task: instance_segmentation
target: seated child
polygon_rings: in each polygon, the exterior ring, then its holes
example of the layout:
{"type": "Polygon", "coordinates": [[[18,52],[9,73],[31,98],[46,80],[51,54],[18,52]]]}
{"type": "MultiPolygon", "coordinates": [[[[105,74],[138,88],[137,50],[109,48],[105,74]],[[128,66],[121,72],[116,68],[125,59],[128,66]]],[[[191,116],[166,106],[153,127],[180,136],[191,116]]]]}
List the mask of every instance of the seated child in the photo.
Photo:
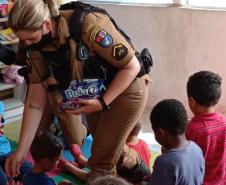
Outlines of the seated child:
{"type": "Polygon", "coordinates": [[[198,145],[191,141],[185,139],[185,130],[187,123],[187,114],[185,109],[182,103],[177,100],[173,99],[168,99],[162,101],[155,105],[150,115],[150,119],[155,136],[156,141],[160,144],[166,149],[165,153],[158,157],[157,158],[154,164],[153,171],[148,184],[151,185],[201,185],[203,181],[204,173],[205,169],[204,164],[205,166],[203,155],[201,150],[198,145]]]}
{"type": "MultiPolygon", "coordinates": [[[[150,170],[149,166],[150,162],[150,153],[149,153],[147,144],[142,140],[137,138],[137,136],[139,132],[141,127],[141,123],[138,123],[131,132],[127,140],[127,145],[125,145],[124,150],[134,150],[138,153],[137,154],[136,156],[128,156],[128,160],[131,160],[131,158],[138,158],[139,163],[135,163],[133,167],[131,167],[131,170],[125,169],[127,170],[122,170],[122,168],[118,168],[118,172],[120,176],[129,180],[129,181],[138,183],[143,177],[151,175],[150,174],[150,170]]],[[[76,162],[70,162],[62,158],[60,160],[58,164],[58,167],[62,169],[66,170],[78,177],[80,179],[86,181],[87,179],[88,171],[79,168],[84,167],[88,167],[87,164],[87,159],[83,156],[79,146],[76,144],[72,144],[70,148],[70,150],[72,154],[76,160],[76,162]]],[[[131,153],[131,155],[135,153],[133,152],[125,152],[127,153],[131,153]]]]}
{"type": "Polygon", "coordinates": [[[141,122],[138,122],[136,126],[133,128],[128,137],[123,149],[122,154],[117,165],[117,173],[128,181],[134,183],[139,184],[142,180],[151,175],[150,164],[150,153],[146,142],[142,140],[137,137],[141,128],[141,122]],[[132,166],[129,165],[133,164],[132,166]]]}
{"type": "MultiPolygon", "coordinates": [[[[4,113],[4,104],[1,100],[0,103],[0,185],[6,185],[7,183],[7,177],[4,171],[4,168],[6,160],[11,153],[11,147],[8,139],[7,138],[4,134],[3,129],[4,117],[3,119],[4,113]]],[[[25,161],[21,166],[20,169],[20,175],[17,177],[9,179],[12,180],[18,181],[22,181],[22,178],[25,173],[30,169],[31,169],[31,164],[25,161]]]]}
{"type": "Polygon", "coordinates": [[[190,108],[194,115],[191,121],[190,121],[186,130],[186,138],[195,142],[199,145],[203,152],[205,159],[205,168],[204,185],[220,185],[226,184],[226,121],[226,117],[219,113],[216,109],[217,104],[221,96],[221,86],[222,80],[219,75],[209,71],[201,71],[196,73],[189,77],[187,84],[187,94],[190,108]]]}
{"type": "Polygon", "coordinates": [[[92,181],[88,182],[87,185],[132,185],[123,179],[122,178],[110,175],[106,175],[108,176],[104,176],[98,177],[92,181]]]}
{"type": "MultiPolygon", "coordinates": [[[[32,157],[34,161],[34,165],[32,169],[30,170],[24,175],[23,180],[24,185],[55,185],[55,182],[51,178],[47,176],[45,172],[47,172],[55,168],[61,154],[61,152],[63,148],[61,143],[58,138],[49,133],[44,132],[36,136],[31,145],[30,150],[32,157]]],[[[65,182],[63,183],[59,183],[62,184],[72,184],[69,182],[65,182]]]]}
{"type": "Polygon", "coordinates": [[[126,143],[129,147],[134,149],[140,156],[141,158],[149,168],[150,164],[151,155],[147,144],[144,140],[140,139],[137,137],[141,129],[141,122],[138,122],[138,123],[133,129],[130,133],[127,139],[126,143]]]}

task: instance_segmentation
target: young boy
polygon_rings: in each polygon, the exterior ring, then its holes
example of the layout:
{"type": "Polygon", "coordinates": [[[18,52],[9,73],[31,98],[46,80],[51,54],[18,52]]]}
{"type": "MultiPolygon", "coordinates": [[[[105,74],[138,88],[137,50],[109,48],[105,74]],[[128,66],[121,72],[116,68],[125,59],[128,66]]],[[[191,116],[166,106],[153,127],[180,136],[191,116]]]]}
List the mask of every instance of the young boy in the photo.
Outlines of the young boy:
{"type": "Polygon", "coordinates": [[[203,152],[205,159],[205,168],[204,185],[221,185],[226,184],[226,121],[226,117],[222,115],[216,111],[216,106],[221,96],[221,86],[222,80],[219,75],[209,71],[201,71],[196,73],[189,77],[187,84],[187,94],[188,98],[189,106],[194,115],[192,119],[189,123],[186,132],[186,138],[195,142],[199,145],[203,152]]]}
{"type": "MultiPolygon", "coordinates": [[[[56,185],[54,181],[44,173],[47,172],[55,168],[61,154],[61,152],[63,148],[58,138],[49,133],[44,132],[39,135],[36,136],[31,145],[30,150],[32,157],[35,163],[32,169],[24,175],[23,180],[24,185],[56,185]]],[[[68,182],[63,182],[65,183],[60,183],[63,184],[72,184],[68,182]]]]}
{"type": "Polygon", "coordinates": [[[121,157],[117,165],[117,169],[118,175],[124,178],[128,181],[134,184],[139,184],[147,177],[151,175],[150,164],[150,152],[149,152],[147,144],[142,140],[137,137],[141,127],[141,123],[139,121],[137,124],[130,133],[124,146],[121,157]],[[134,166],[129,166],[132,164],[131,161],[135,162],[134,166]],[[135,150],[137,152],[131,152],[135,150]]]}
{"type": "Polygon", "coordinates": [[[153,172],[150,178],[149,185],[201,185],[203,181],[204,173],[204,160],[202,152],[200,148],[193,141],[186,140],[185,135],[185,130],[187,123],[187,114],[185,109],[182,103],[177,100],[173,99],[168,99],[160,102],[154,107],[150,115],[150,119],[155,136],[156,141],[160,144],[166,149],[165,153],[158,157],[154,163],[153,172]]]}
{"type": "Polygon", "coordinates": [[[141,129],[141,122],[138,122],[138,123],[133,129],[130,133],[127,139],[126,143],[129,147],[133,149],[140,155],[141,159],[145,162],[146,166],[150,167],[150,163],[151,155],[147,144],[144,140],[140,139],[137,137],[141,129]]]}
{"type": "MultiPolygon", "coordinates": [[[[4,117],[3,119],[4,113],[4,104],[1,100],[0,103],[0,185],[6,185],[7,183],[7,177],[4,171],[4,167],[6,160],[10,154],[11,152],[11,147],[9,141],[5,135],[4,136],[3,126],[4,128],[3,122],[4,124],[4,117]]],[[[31,169],[31,164],[25,161],[21,166],[20,170],[20,174],[18,177],[10,179],[10,180],[21,181],[23,176],[27,171],[31,169]]]]}

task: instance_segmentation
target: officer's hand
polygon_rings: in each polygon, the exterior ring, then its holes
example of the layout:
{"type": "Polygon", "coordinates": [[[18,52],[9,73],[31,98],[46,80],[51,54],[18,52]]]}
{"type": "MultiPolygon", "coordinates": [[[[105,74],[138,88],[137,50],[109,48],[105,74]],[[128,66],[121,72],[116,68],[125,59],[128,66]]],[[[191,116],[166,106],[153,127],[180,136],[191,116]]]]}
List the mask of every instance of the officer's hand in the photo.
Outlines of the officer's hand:
{"type": "Polygon", "coordinates": [[[81,106],[80,108],[73,110],[66,110],[67,113],[70,113],[78,115],[83,114],[87,114],[95,112],[100,111],[102,110],[102,106],[99,101],[98,99],[78,99],[78,101],[77,101],[81,106]]]}
{"type": "Polygon", "coordinates": [[[5,165],[5,170],[8,176],[10,176],[15,177],[19,175],[20,171],[21,164],[22,164],[24,160],[24,156],[21,152],[17,151],[13,153],[7,158],[5,165]]]}

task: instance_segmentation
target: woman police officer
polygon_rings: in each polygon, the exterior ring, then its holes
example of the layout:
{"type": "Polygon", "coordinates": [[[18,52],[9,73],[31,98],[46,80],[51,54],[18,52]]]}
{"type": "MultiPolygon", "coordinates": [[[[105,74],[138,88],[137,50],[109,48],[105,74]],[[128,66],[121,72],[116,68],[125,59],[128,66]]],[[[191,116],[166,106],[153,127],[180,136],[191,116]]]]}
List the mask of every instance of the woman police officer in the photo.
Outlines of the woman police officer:
{"type": "MultiPolygon", "coordinates": [[[[89,51],[92,56],[98,55],[105,59],[108,63],[118,69],[112,81],[108,84],[107,89],[101,98],[97,99],[79,99],[80,108],[73,110],[59,111],[59,105],[62,99],[57,88],[48,92],[47,89],[58,84],[65,85],[62,81],[70,73],[70,80],[74,80],[83,79],[83,64],[75,57],[77,43],[70,36],[68,23],[74,10],[68,10],[59,12],[54,0],[18,0],[14,5],[9,16],[9,25],[17,36],[27,49],[27,53],[31,69],[29,75],[30,84],[28,97],[25,106],[21,131],[18,149],[9,158],[6,164],[6,172],[11,175],[16,175],[19,167],[25,155],[28,150],[36,132],[46,103],[49,102],[52,110],[60,119],[66,122],[69,119],[70,124],[78,124],[72,116],[87,114],[88,126],[93,137],[92,154],[88,161],[91,171],[88,176],[91,178],[99,174],[116,174],[116,164],[119,160],[121,153],[125,157],[127,151],[123,151],[126,140],[130,132],[140,118],[146,104],[149,81],[149,77],[146,75],[140,78],[135,78],[140,70],[140,66],[139,62],[135,56],[133,48],[118,31],[108,16],[97,12],[92,12],[86,15],[83,20],[81,37],[82,41],[89,51]],[[67,51],[70,51],[69,61],[65,58],[61,74],[62,78],[56,75],[51,69],[52,64],[47,55],[53,60],[58,51],[63,55],[55,59],[63,57],[67,51]],[[106,112],[101,110],[109,108],[106,112]]],[[[127,159],[125,166],[130,165],[127,159]]],[[[75,132],[82,132],[80,129],[75,132]]]]}

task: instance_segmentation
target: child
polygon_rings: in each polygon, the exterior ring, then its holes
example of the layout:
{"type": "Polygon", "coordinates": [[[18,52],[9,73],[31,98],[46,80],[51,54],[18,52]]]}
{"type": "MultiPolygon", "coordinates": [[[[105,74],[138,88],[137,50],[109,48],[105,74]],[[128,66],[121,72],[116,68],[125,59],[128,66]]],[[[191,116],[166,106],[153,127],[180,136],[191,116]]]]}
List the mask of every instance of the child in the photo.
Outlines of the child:
{"type": "MultiPolygon", "coordinates": [[[[11,153],[11,147],[9,142],[7,138],[4,134],[3,129],[4,117],[3,119],[4,113],[4,104],[1,100],[0,102],[0,185],[6,185],[7,183],[7,177],[5,173],[4,172],[4,167],[6,160],[11,153]]],[[[20,169],[20,175],[17,177],[13,179],[11,179],[9,180],[21,181],[24,174],[30,169],[31,169],[31,164],[25,161],[21,166],[20,169]]]]}
{"type": "MultiPolygon", "coordinates": [[[[137,136],[139,132],[141,127],[141,123],[138,123],[131,132],[127,140],[127,145],[125,145],[124,150],[134,150],[138,153],[137,154],[136,156],[128,156],[128,161],[132,158],[138,158],[138,163],[136,163],[132,166],[130,170],[126,169],[125,171],[121,166],[117,165],[118,168],[117,168],[119,175],[128,180],[135,183],[139,183],[145,176],[149,176],[150,174],[149,163],[150,165],[150,153],[149,153],[147,144],[142,140],[137,138],[137,136]]],[[[77,163],[73,162],[70,162],[62,158],[61,158],[59,163],[58,166],[59,168],[64,169],[70,172],[76,176],[80,179],[85,181],[87,180],[88,172],[89,171],[81,169],[79,168],[86,166],[87,168],[87,159],[83,156],[79,146],[75,144],[71,144],[70,150],[72,154],[76,160],[77,163]]],[[[128,154],[134,154],[134,152],[125,152],[128,154]]],[[[122,158],[125,160],[126,158],[127,157],[122,158]]],[[[121,162],[122,164],[127,162],[121,162]]]]}
{"type": "Polygon", "coordinates": [[[216,111],[216,106],[221,96],[221,86],[222,80],[219,75],[209,71],[201,71],[196,73],[189,77],[187,84],[187,94],[190,108],[194,115],[191,121],[190,121],[186,130],[186,138],[193,141],[197,143],[203,151],[206,163],[205,168],[204,185],[220,185],[226,184],[226,172],[225,174],[226,166],[226,117],[222,115],[216,111]]]}
{"type": "Polygon", "coordinates": [[[124,180],[124,179],[110,175],[105,176],[99,177],[95,179],[94,180],[87,183],[87,185],[131,185],[131,184],[124,180]]]}
{"type": "MultiPolygon", "coordinates": [[[[23,180],[24,185],[55,185],[55,182],[44,173],[47,172],[55,168],[56,165],[60,156],[62,149],[63,148],[60,142],[56,137],[49,133],[44,132],[39,135],[36,136],[31,145],[30,150],[32,157],[35,163],[32,169],[24,175],[23,180]]],[[[72,184],[68,182],[63,182],[65,183],[60,183],[63,184],[72,184]]]]}
{"type": "Polygon", "coordinates": [[[138,122],[138,123],[133,129],[130,133],[127,139],[126,143],[129,147],[134,149],[140,156],[141,158],[149,168],[150,165],[150,161],[151,157],[150,152],[148,148],[148,146],[146,142],[144,140],[140,139],[137,137],[141,129],[141,122],[138,122]]]}
{"type": "Polygon", "coordinates": [[[150,164],[150,152],[149,152],[147,144],[142,140],[137,137],[141,128],[141,122],[138,122],[137,124],[130,133],[124,146],[121,157],[117,165],[117,171],[120,176],[124,178],[128,181],[133,183],[138,184],[142,181],[147,177],[151,175],[150,164]],[[129,165],[133,164],[130,162],[133,161],[136,163],[132,166],[129,165]],[[137,152],[131,152],[135,150],[137,152]]]}
{"type": "Polygon", "coordinates": [[[187,123],[187,114],[185,109],[182,103],[177,100],[172,99],[168,99],[160,102],[154,107],[150,115],[150,119],[155,136],[156,141],[160,144],[166,149],[165,153],[158,157],[154,163],[153,172],[150,178],[149,185],[201,185],[203,181],[204,171],[204,161],[202,152],[200,148],[194,142],[186,140],[185,135],[185,130],[187,123]]]}

